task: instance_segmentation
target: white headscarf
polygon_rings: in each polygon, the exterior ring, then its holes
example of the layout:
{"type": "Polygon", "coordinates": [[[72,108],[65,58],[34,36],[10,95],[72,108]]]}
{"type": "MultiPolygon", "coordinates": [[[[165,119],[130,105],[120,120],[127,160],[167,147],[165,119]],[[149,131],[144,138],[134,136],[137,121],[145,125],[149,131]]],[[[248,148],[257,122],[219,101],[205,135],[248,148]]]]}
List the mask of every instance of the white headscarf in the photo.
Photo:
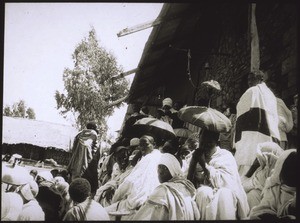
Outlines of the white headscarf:
{"type": "Polygon", "coordinates": [[[267,179],[265,188],[269,188],[274,186],[276,185],[280,185],[281,183],[280,176],[283,165],[288,156],[292,153],[298,151],[295,149],[288,149],[283,152],[278,159],[273,170],[273,174],[267,179]]]}
{"type": "Polygon", "coordinates": [[[175,156],[169,153],[163,153],[161,156],[159,163],[160,164],[165,165],[169,170],[172,176],[173,177],[182,175],[182,172],[181,167],[179,162],[175,156]]]}
{"type": "Polygon", "coordinates": [[[273,142],[266,142],[262,143],[259,143],[257,147],[257,153],[256,155],[261,167],[267,166],[268,167],[273,168],[278,158],[283,152],[284,150],[277,144],[273,142]]]}
{"type": "Polygon", "coordinates": [[[37,183],[33,180],[31,181],[27,184],[23,186],[21,186],[20,192],[27,201],[34,200],[37,195],[39,191],[39,188],[37,183]]]}

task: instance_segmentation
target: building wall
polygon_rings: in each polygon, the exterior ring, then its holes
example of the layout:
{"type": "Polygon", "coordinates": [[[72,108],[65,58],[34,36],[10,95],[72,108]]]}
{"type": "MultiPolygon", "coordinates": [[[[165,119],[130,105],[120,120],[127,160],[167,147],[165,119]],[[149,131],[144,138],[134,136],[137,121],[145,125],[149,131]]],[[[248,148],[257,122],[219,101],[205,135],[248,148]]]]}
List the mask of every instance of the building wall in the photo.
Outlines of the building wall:
{"type": "MultiPolygon", "coordinates": [[[[296,16],[297,12],[297,7],[292,4],[269,4],[257,3],[256,10],[256,19],[260,43],[260,49],[261,69],[266,72],[266,83],[272,82],[276,82],[279,92],[279,96],[289,105],[293,103],[292,98],[297,92],[297,20],[296,16]]],[[[209,68],[206,73],[204,69],[198,71],[200,74],[200,83],[207,80],[213,79],[218,81],[222,87],[222,91],[213,97],[213,106],[217,108],[221,108],[223,104],[231,102],[236,103],[247,88],[247,75],[250,70],[250,42],[248,26],[249,21],[248,14],[248,5],[239,8],[239,13],[232,7],[225,7],[219,10],[222,23],[221,27],[222,31],[218,42],[216,42],[211,55],[207,56],[206,60],[209,64],[209,68]]],[[[196,95],[196,102],[205,96],[204,89],[199,89],[196,95]]]]}
{"type": "Polygon", "coordinates": [[[23,158],[34,160],[36,161],[41,160],[49,159],[51,158],[55,160],[58,164],[63,165],[68,165],[69,161],[71,157],[71,153],[60,150],[53,148],[44,148],[32,145],[26,144],[2,144],[1,149],[2,154],[9,154],[11,155],[16,153],[22,155],[23,158]]]}

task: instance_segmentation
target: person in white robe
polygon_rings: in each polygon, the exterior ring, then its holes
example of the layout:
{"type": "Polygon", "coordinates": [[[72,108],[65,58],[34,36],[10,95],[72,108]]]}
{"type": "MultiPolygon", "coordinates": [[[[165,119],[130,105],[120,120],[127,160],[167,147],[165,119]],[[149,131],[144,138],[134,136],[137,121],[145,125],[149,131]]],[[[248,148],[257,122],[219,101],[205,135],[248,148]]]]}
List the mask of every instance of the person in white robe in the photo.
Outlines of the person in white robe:
{"type": "Polygon", "coordinates": [[[18,192],[21,196],[24,204],[21,212],[17,219],[20,221],[43,221],[45,220],[45,216],[44,212],[39,204],[35,198],[37,196],[39,189],[38,184],[33,180],[28,183],[19,187],[18,192]]]}
{"type": "Polygon", "coordinates": [[[131,220],[177,220],[200,220],[200,214],[197,206],[194,200],[196,192],[194,185],[190,181],[183,177],[180,164],[177,158],[173,154],[165,153],[161,155],[158,167],[158,174],[159,180],[161,184],[157,187],[149,197],[143,206],[136,213],[131,220]]]}
{"type": "Polygon", "coordinates": [[[247,193],[247,197],[250,209],[251,210],[255,206],[259,204],[261,200],[261,193],[265,184],[266,180],[271,174],[271,172],[274,168],[277,160],[284,150],[277,144],[273,142],[267,142],[258,144],[257,151],[257,158],[260,165],[259,167],[250,178],[242,177],[242,183],[246,193],[247,193]]]}
{"type": "Polygon", "coordinates": [[[159,159],[160,161],[161,154],[159,150],[154,148],[155,144],[153,137],[145,135],[140,138],[140,147],[139,147],[142,152],[143,156],[133,169],[132,171],[119,186],[114,195],[112,199],[112,205],[105,207],[108,213],[118,211],[125,211],[130,212],[130,214],[121,218],[125,220],[130,218],[141,206],[147,199],[147,198],[159,184],[157,170],[159,159]]]}
{"type": "Polygon", "coordinates": [[[287,217],[288,218],[294,219],[296,215],[296,209],[295,205],[296,197],[296,188],[298,175],[297,170],[297,162],[298,162],[296,149],[290,149],[284,151],[278,159],[276,163],[272,174],[267,180],[264,188],[262,192],[262,199],[260,203],[251,210],[250,215],[250,219],[274,220],[274,219],[287,217]]]}
{"type": "Polygon", "coordinates": [[[279,125],[279,119],[277,109],[277,104],[276,97],[263,81],[264,73],[261,71],[253,71],[248,76],[248,83],[249,87],[239,100],[237,107],[237,113],[234,149],[236,149],[235,156],[239,169],[239,174],[242,176],[247,174],[256,157],[256,149],[258,143],[275,141],[273,142],[280,142],[279,125]]]}
{"type": "MultiPolygon", "coordinates": [[[[220,148],[217,144],[219,137],[219,133],[213,132],[205,129],[200,136],[200,147],[194,152],[190,167],[191,169],[193,167],[192,163],[195,161],[200,164],[203,170],[204,176],[203,182],[197,190],[196,198],[196,202],[200,211],[201,220],[233,220],[246,218],[249,212],[249,208],[246,194],[242,186],[236,162],[231,152],[220,148]]],[[[189,170],[188,180],[194,174],[189,170]]]]}
{"type": "Polygon", "coordinates": [[[114,193],[117,188],[130,173],[133,167],[130,165],[129,161],[130,149],[123,146],[119,146],[113,154],[116,160],[116,162],[113,167],[113,170],[111,179],[106,183],[97,189],[96,193],[93,199],[98,202],[105,207],[110,205],[111,204],[111,200],[114,193]]]}

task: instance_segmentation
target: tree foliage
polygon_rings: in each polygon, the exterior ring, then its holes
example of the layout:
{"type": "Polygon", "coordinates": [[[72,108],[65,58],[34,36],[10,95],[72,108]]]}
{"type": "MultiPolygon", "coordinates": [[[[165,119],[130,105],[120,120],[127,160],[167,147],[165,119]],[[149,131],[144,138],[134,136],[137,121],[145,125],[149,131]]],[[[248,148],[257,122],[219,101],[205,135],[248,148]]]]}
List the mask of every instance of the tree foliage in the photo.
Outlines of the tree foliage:
{"type": "Polygon", "coordinates": [[[105,109],[105,107],[114,101],[127,95],[129,84],[126,79],[119,79],[112,82],[111,77],[122,72],[122,68],[117,65],[116,59],[112,53],[108,52],[102,47],[100,46],[96,37],[96,33],[94,27],[89,33],[88,38],[84,38],[76,47],[72,56],[74,63],[74,69],[65,68],[63,75],[64,86],[65,90],[63,93],[56,91],[55,96],[56,102],[61,115],[66,118],[66,115],[71,112],[75,117],[76,123],[78,128],[83,128],[88,121],[92,120],[96,121],[103,136],[106,136],[107,126],[104,119],[112,114],[115,107],[120,107],[121,104],[105,109]]]}
{"type": "Polygon", "coordinates": [[[3,115],[6,116],[15,117],[19,117],[31,119],[36,119],[35,113],[33,109],[34,108],[28,107],[28,109],[24,100],[19,100],[21,101],[15,102],[12,106],[6,105],[3,109],[3,115]]]}

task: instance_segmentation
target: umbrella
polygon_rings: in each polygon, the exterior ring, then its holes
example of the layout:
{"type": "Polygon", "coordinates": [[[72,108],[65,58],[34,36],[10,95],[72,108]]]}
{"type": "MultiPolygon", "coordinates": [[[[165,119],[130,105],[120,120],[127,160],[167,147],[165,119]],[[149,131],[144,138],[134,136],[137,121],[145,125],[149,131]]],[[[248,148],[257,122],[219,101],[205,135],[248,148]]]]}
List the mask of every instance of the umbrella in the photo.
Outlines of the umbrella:
{"type": "Polygon", "coordinates": [[[216,132],[228,132],[231,128],[231,121],[223,114],[215,109],[203,106],[189,106],[181,109],[178,113],[178,117],[182,120],[202,128],[205,129],[216,132]]]}
{"type": "Polygon", "coordinates": [[[28,171],[24,168],[17,165],[14,168],[12,165],[8,165],[2,164],[2,182],[7,184],[18,185],[22,185],[27,183],[31,181],[32,179],[32,178],[28,171]]]}
{"type": "Polygon", "coordinates": [[[194,133],[188,129],[182,128],[177,128],[173,130],[175,131],[174,132],[177,137],[188,138],[194,133]]]}
{"type": "Polygon", "coordinates": [[[156,141],[157,144],[159,145],[163,142],[169,139],[175,138],[175,134],[173,129],[171,125],[166,122],[159,120],[155,118],[147,117],[149,118],[143,118],[137,121],[132,127],[128,133],[127,137],[140,137],[143,135],[148,134],[154,137],[156,141]]]}
{"type": "Polygon", "coordinates": [[[219,83],[218,82],[214,80],[209,80],[211,81],[206,81],[201,83],[201,85],[206,87],[208,91],[207,91],[209,99],[208,107],[210,107],[211,101],[212,96],[214,92],[218,92],[221,91],[221,87],[219,83]]]}
{"type": "Polygon", "coordinates": [[[122,135],[125,136],[126,136],[127,132],[131,130],[130,129],[134,124],[137,121],[148,116],[141,114],[135,114],[131,116],[125,121],[124,127],[122,131],[122,135]]]}
{"type": "Polygon", "coordinates": [[[220,85],[217,81],[213,80],[209,80],[211,81],[205,81],[200,84],[204,86],[205,86],[209,89],[213,89],[214,90],[219,91],[221,90],[221,86],[220,85]]]}

